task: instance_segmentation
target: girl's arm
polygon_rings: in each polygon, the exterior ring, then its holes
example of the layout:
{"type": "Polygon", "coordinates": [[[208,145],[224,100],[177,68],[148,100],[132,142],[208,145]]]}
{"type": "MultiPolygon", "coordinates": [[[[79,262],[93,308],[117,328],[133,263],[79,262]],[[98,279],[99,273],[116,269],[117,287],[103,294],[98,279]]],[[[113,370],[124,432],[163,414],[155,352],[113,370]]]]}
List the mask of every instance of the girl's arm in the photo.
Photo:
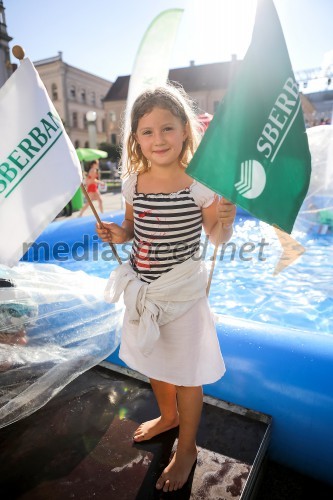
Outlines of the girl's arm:
{"type": "Polygon", "coordinates": [[[117,224],[109,222],[102,222],[103,226],[101,227],[96,223],[96,229],[98,236],[103,240],[101,241],[116,243],[116,244],[123,243],[129,241],[133,238],[134,234],[134,221],[133,206],[126,202],[125,218],[121,226],[117,224]]]}
{"type": "Polygon", "coordinates": [[[217,196],[213,203],[208,207],[202,209],[203,225],[205,232],[209,238],[210,242],[216,245],[229,241],[233,233],[233,224],[236,213],[236,206],[224,198],[219,200],[217,196]]]}

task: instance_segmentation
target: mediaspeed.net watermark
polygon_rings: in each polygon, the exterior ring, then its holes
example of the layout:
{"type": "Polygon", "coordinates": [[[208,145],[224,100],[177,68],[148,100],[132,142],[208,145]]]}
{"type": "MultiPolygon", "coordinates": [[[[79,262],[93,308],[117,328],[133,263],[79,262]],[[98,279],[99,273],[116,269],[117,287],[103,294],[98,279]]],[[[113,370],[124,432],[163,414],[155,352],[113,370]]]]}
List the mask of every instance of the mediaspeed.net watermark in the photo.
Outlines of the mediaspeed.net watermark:
{"type": "MultiPolygon", "coordinates": [[[[116,262],[117,260],[109,244],[101,241],[97,235],[83,234],[81,241],[77,241],[71,244],[63,241],[59,241],[52,244],[45,242],[23,243],[24,261],[35,262],[46,262],[50,261],[61,262],[65,262],[73,260],[77,262],[101,261],[110,262],[116,262]]],[[[167,256],[169,260],[182,262],[185,254],[195,253],[200,256],[191,258],[211,259],[212,247],[207,236],[200,241],[199,247],[182,242],[175,245],[168,243],[160,243],[149,246],[146,241],[142,245],[142,250],[149,250],[146,255],[146,260],[153,261],[159,261],[167,256]]],[[[256,260],[259,262],[265,262],[270,244],[264,237],[259,241],[251,241],[239,242],[231,240],[226,243],[222,243],[219,247],[216,259],[220,261],[233,261],[238,260],[246,262],[256,260]]],[[[116,245],[117,251],[121,260],[125,262],[129,259],[132,248],[132,242],[116,245]]],[[[140,246],[138,250],[140,253],[140,246]]]]}

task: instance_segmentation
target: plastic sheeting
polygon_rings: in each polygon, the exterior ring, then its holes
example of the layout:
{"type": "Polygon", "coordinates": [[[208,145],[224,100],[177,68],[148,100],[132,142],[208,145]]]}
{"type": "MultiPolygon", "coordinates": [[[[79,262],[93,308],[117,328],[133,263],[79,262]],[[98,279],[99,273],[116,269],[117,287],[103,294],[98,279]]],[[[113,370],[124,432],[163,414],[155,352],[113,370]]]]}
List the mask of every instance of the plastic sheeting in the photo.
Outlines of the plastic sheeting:
{"type": "Polygon", "coordinates": [[[123,309],[121,304],[113,305],[105,303],[103,295],[106,283],[105,279],[90,276],[81,271],[74,272],[49,264],[40,264],[22,263],[12,269],[0,264],[0,428],[31,414],[46,403],[66,385],[75,378],[110,355],[119,344],[121,319],[123,309]]]}
{"type": "Polygon", "coordinates": [[[311,231],[315,233],[324,234],[333,231],[333,125],[322,125],[313,127],[307,129],[307,132],[311,154],[312,171],[309,189],[298,216],[295,223],[294,229],[307,232],[311,231]]]}

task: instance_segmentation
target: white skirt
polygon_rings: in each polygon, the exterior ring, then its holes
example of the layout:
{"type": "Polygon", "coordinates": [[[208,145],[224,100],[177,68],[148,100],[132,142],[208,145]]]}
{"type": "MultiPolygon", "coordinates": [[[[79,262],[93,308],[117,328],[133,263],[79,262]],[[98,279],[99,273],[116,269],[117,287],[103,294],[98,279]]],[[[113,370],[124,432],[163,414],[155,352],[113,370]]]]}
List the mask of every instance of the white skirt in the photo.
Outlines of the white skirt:
{"type": "Polygon", "coordinates": [[[190,310],[175,320],[160,327],[160,336],[154,346],[152,353],[145,357],[138,348],[137,342],[138,326],[129,322],[127,311],[125,312],[119,357],[131,368],[150,378],[176,385],[185,386],[198,386],[215,382],[221,378],[225,372],[225,367],[218,340],[213,316],[206,297],[201,297],[190,310]]]}

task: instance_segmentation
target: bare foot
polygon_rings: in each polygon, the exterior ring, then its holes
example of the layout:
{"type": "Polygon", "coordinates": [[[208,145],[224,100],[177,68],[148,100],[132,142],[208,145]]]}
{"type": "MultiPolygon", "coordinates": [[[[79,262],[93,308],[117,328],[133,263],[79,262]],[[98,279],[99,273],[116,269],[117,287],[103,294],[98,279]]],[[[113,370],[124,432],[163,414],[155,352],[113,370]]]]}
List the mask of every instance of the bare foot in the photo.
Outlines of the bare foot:
{"type": "Polygon", "coordinates": [[[188,479],[192,468],[196,460],[197,456],[197,451],[195,447],[192,451],[181,451],[177,450],[171,460],[169,464],[164,470],[156,484],[156,488],[160,490],[163,489],[164,492],[173,491],[177,490],[182,488],[188,479]]]}
{"type": "Polygon", "coordinates": [[[159,434],[178,426],[179,422],[178,416],[171,420],[167,420],[161,417],[142,423],[135,432],[133,436],[134,441],[139,442],[148,440],[159,434]]]}

